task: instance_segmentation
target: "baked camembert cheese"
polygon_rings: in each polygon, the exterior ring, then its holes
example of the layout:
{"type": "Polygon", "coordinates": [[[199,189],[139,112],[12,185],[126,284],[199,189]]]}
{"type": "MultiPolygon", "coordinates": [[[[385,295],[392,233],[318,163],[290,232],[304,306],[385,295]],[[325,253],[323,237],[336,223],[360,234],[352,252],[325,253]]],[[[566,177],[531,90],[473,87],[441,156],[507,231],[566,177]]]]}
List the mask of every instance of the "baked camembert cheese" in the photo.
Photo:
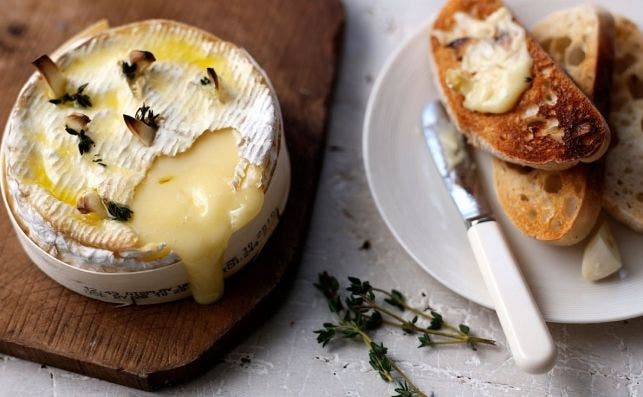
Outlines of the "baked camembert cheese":
{"type": "Polygon", "coordinates": [[[154,269],[181,261],[186,268],[193,297],[200,303],[212,303],[223,294],[223,257],[230,237],[259,214],[276,165],[282,137],[282,121],[276,96],[265,74],[246,51],[196,28],[170,21],[150,20],[103,31],[72,47],[66,49],[52,59],[44,55],[34,63],[40,72],[32,76],[21,92],[9,120],[4,139],[4,168],[8,199],[12,213],[32,241],[49,254],[73,266],[96,271],[115,272],[154,269]]]}

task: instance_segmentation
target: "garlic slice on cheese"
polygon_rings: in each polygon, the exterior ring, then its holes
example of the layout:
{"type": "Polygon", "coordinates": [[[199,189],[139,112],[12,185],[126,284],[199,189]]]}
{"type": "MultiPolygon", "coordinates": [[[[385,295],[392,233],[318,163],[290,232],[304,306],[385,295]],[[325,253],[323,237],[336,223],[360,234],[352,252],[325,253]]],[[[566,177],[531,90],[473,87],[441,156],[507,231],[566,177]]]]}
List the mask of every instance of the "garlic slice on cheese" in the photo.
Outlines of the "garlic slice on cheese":
{"type": "MultiPolygon", "coordinates": [[[[102,31],[80,42],[57,51],[52,59],[67,79],[68,88],[84,87],[83,93],[90,98],[92,106],[81,110],[92,121],[89,136],[92,143],[79,152],[79,137],[65,131],[65,116],[80,110],[73,101],[56,104],[49,103],[49,90],[43,78],[34,73],[22,90],[10,117],[4,139],[5,172],[12,212],[32,240],[50,254],[73,266],[109,272],[134,271],[158,268],[182,260],[188,269],[195,292],[220,289],[212,286],[223,281],[208,277],[210,285],[200,288],[197,269],[204,257],[216,269],[229,238],[261,209],[263,194],[269,186],[276,164],[282,130],[281,116],[276,96],[265,74],[245,50],[193,27],[170,21],[150,20],[102,31]],[[199,224],[184,231],[212,230],[214,234],[204,246],[192,249],[178,240],[166,241],[139,223],[155,205],[140,205],[139,194],[156,194],[150,179],[166,162],[178,167],[201,149],[230,151],[224,177],[219,170],[199,171],[204,180],[197,182],[195,174],[186,172],[184,177],[210,191],[224,192],[215,228],[203,226],[212,219],[199,215],[196,197],[183,215],[193,210],[193,220],[199,224]],[[121,67],[133,50],[148,51],[157,59],[146,68],[135,96],[121,67]],[[135,136],[123,120],[123,115],[134,115],[144,103],[160,116],[155,135],[135,136]],[[85,209],[87,192],[94,192],[107,204],[134,211],[132,220],[120,219],[110,211],[106,218],[85,209]],[[219,90],[200,81],[208,75],[208,67],[216,71],[219,90]],[[210,147],[210,135],[228,139],[210,147]],[[77,210],[79,198],[84,212],[77,210]],[[217,176],[216,183],[206,178],[217,176]]],[[[221,293],[216,291],[200,301],[211,301],[221,293]]],[[[175,209],[165,208],[166,213],[176,213],[175,209]]]]}

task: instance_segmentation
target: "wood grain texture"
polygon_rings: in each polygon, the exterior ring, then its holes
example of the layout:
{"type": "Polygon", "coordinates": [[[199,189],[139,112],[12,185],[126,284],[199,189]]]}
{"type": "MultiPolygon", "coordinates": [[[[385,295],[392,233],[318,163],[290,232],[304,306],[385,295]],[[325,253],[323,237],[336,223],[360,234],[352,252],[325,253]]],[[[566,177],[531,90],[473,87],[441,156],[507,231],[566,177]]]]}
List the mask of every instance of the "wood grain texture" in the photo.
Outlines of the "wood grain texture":
{"type": "Polygon", "coordinates": [[[223,300],[212,306],[199,306],[189,300],[154,306],[117,307],[80,296],[56,284],[34,266],[22,251],[3,208],[0,218],[0,351],[5,353],[141,389],[152,389],[186,380],[201,373],[237,340],[269,314],[280,294],[286,294],[288,281],[299,262],[314,198],[325,138],[324,130],[328,104],[333,85],[343,25],[343,10],[339,0],[314,1],[302,0],[195,0],[171,2],[159,0],[70,0],[46,2],[35,0],[4,0],[0,21],[0,86],[4,87],[0,101],[0,121],[5,122],[19,89],[33,71],[29,61],[54,49],[66,39],[98,19],[107,18],[114,25],[150,18],[168,18],[192,24],[245,47],[267,71],[276,89],[282,108],[287,141],[293,167],[290,199],[279,227],[257,260],[226,282],[226,294],[223,300]]]}

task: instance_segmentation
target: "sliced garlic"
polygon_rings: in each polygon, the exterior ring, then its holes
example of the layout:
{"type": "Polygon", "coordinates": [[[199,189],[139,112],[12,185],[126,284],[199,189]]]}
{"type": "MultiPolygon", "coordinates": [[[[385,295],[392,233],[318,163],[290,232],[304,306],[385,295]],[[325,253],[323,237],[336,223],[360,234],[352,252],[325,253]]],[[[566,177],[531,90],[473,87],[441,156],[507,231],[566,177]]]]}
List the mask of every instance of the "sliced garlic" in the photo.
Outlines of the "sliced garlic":
{"type": "Polygon", "coordinates": [[[219,81],[218,76],[216,72],[213,68],[209,67],[207,70],[208,75],[213,83],[214,86],[218,91],[219,87],[219,81]]]}
{"type": "Polygon", "coordinates": [[[137,76],[144,72],[152,63],[156,61],[155,57],[152,53],[148,51],[138,50],[134,50],[130,52],[129,57],[130,65],[134,67],[135,76],[137,76]]]}
{"type": "Polygon", "coordinates": [[[89,117],[81,113],[71,113],[65,117],[65,125],[70,128],[76,131],[86,130],[87,126],[91,120],[89,117]]]}
{"type": "Polygon", "coordinates": [[[32,62],[32,63],[38,70],[46,80],[56,98],[60,98],[66,94],[67,80],[63,73],[59,69],[57,65],[51,59],[48,55],[42,55],[42,56],[32,62]]]}
{"type": "Polygon", "coordinates": [[[596,281],[604,278],[618,271],[622,266],[622,261],[619,249],[606,221],[603,222],[588,243],[583,252],[582,265],[582,274],[584,278],[592,281],[596,281]]]}
{"type": "Polygon", "coordinates": [[[123,115],[125,123],[132,134],[138,138],[143,144],[147,146],[151,146],[155,138],[157,129],[149,125],[142,121],[128,115],[123,115]]]}
{"type": "Polygon", "coordinates": [[[78,211],[84,214],[92,213],[98,216],[99,218],[104,219],[108,217],[108,212],[102,199],[96,191],[92,190],[85,193],[77,199],[77,207],[78,211]]]}

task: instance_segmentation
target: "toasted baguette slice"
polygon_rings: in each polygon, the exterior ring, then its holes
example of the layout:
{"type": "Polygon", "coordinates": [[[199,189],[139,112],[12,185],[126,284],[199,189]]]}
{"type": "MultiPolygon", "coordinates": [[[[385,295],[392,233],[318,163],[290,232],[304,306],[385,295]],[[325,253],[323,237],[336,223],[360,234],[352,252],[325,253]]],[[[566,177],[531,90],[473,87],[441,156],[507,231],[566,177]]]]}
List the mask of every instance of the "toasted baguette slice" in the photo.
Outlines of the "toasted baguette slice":
{"type": "Polygon", "coordinates": [[[612,76],[614,54],[615,24],[613,16],[606,10],[600,7],[592,5],[582,5],[576,7],[560,10],[549,15],[534,25],[531,29],[531,33],[543,48],[567,73],[578,86],[603,114],[607,116],[609,110],[610,88],[612,76]]]}
{"type": "Polygon", "coordinates": [[[431,57],[438,88],[450,116],[457,126],[468,138],[471,143],[506,161],[521,165],[542,169],[557,170],[570,168],[580,162],[591,162],[600,158],[606,151],[610,141],[610,132],[606,122],[592,103],[576,86],[566,74],[528,34],[526,38],[528,52],[533,62],[531,83],[510,111],[498,114],[482,113],[466,109],[462,95],[448,85],[446,81],[447,71],[460,67],[460,55],[471,40],[459,40],[458,45],[441,43],[437,36],[437,32],[450,32],[455,26],[454,13],[462,12],[476,19],[484,19],[504,5],[498,0],[450,0],[443,8],[434,23],[431,38],[431,57]]]}
{"type": "Polygon", "coordinates": [[[612,88],[612,107],[609,118],[616,135],[616,143],[609,151],[605,161],[605,175],[604,208],[615,218],[637,232],[643,232],[643,82],[643,34],[634,23],[623,17],[616,17],[616,54],[612,88]]]}
{"type": "MultiPolygon", "coordinates": [[[[527,172],[519,167],[509,167],[499,160],[493,162],[494,183],[498,198],[505,212],[515,226],[531,237],[558,245],[571,245],[585,239],[592,229],[600,213],[600,200],[602,192],[602,169],[600,164],[580,164],[571,169],[559,172],[533,169],[527,172]],[[552,189],[552,181],[560,181],[560,188],[552,189]]],[[[532,34],[568,74],[587,96],[601,103],[601,110],[607,110],[614,54],[614,20],[610,13],[598,7],[585,5],[554,12],[533,26],[532,34]]]]}
{"type": "Polygon", "coordinates": [[[593,186],[600,186],[601,173],[597,171],[597,167],[577,167],[562,171],[543,171],[514,165],[494,158],[493,162],[496,191],[499,200],[505,212],[515,226],[527,235],[543,241],[558,245],[571,245],[583,240],[591,231],[598,217],[601,207],[601,191],[593,186]]]}

